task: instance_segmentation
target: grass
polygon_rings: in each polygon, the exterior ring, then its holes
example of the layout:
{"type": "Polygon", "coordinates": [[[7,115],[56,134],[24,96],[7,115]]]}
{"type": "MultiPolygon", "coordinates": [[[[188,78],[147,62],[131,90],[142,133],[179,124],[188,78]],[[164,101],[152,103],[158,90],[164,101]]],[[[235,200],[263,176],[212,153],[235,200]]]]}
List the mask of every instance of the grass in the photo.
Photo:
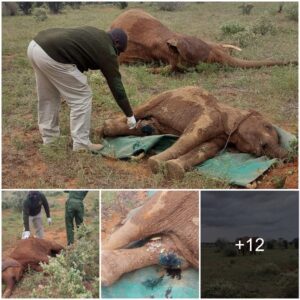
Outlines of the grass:
{"type": "MultiPolygon", "coordinates": [[[[228,187],[227,183],[210,180],[194,172],[188,173],[182,181],[168,181],[160,174],[153,176],[145,160],[136,164],[125,162],[115,162],[93,155],[72,153],[70,146],[69,109],[65,102],[62,103],[60,118],[61,132],[62,136],[52,149],[41,146],[41,140],[37,125],[37,105],[34,73],[26,56],[26,51],[29,41],[41,30],[53,27],[67,27],[89,25],[108,30],[110,24],[122,11],[111,5],[83,5],[80,10],[67,9],[60,15],[49,15],[45,22],[36,22],[33,16],[24,16],[4,17],[2,23],[3,61],[2,65],[3,153],[3,188],[28,188],[43,187],[68,188],[72,187],[89,188],[207,188],[228,187]],[[28,170],[30,176],[19,176],[28,170]]],[[[189,85],[201,86],[217,96],[219,100],[236,107],[258,110],[274,123],[292,132],[297,132],[298,84],[297,66],[290,66],[243,70],[203,64],[187,73],[167,76],[148,73],[148,66],[142,65],[120,67],[125,87],[132,105],[136,106],[145,101],[151,96],[167,90],[189,85]]],[[[205,40],[216,41],[221,40],[225,43],[230,43],[233,35],[222,37],[222,26],[233,21],[243,27],[250,28],[262,17],[270,19],[276,28],[276,33],[259,36],[241,52],[233,55],[250,59],[261,59],[268,58],[284,60],[297,60],[298,56],[297,48],[298,26],[296,22],[287,18],[285,14],[275,14],[278,3],[255,3],[250,15],[243,16],[238,7],[241,3],[187,3],[174,12],[162,11],[152,3],[129,3],[129,8],[139,7],[147,11],[175,31],[200,37],[205,40]]],[[[97,71],[89,71],[87,75],[94,94],[93,98],[92,129],[99,128],[105,119],[113,116],[119,110],[102,75],[97,71]]]]}
{"type": "MultiPolygon", "coordinates": [[[[291,248],[285,250],[281,249],[267,250],[263,253],[259,255],[238,256],[234,258],[230,257],[224,257],[221,253],[217,253],[214,247],[202,247],[202,261],[201,270],[202,286],[201,288],[203,297],[208,296],[209,293],[219,291],[223,289],[223,293],[228,293],[234,292],[236,295],[230,297],[253,298],[278,298],[283,296],[283,293],[288,293],[288,291],[283,291],[283,286],[279,284],[282,278],[290,274],[298,274],[298,253],[297,249],[291,248]]],[[[230,295],[223,294],[221,298],[229,296],[230,295]]],[[[293,291],[293,287],[290,287],[290,291],[293,291]]]]}
{"type": "MultiPolygon", "coordinates": [[[[62,287],[58,282],[51,281],[60,276],[57,272],[62,272],[64,279],[64,284],[72,286],[74,278],[78,275],[76,268],[76,263],[79,259],[84,259],[86,263],[92,263],[92,257],[96,260],[92,267],[84,273],[84,282],[76,285],[77,290],[83,291],[87,294],[81,297],[92,297],[97,298],[99,290],[98,284],[99,272],[99,191],[90,191],[87,195],[84,201],[85,209],[85,215],[84,222],[88,227],[90,231],[85,233],[84,231],[78,233],[83,235],[85,240],[80,240],[67,250],[65,257],[69,260],[74,259],[72,270],[70,266],[70,275],[65,269],[61,270],[61,266],[53,260],[53,266],[51,266],[52,273],[46,277],[44,274],[31,271],[25,274],[22,280],[18,283],[13,295],[16,298],[49,298],[53,297],[57,298],[61,297],[63,298],[69,295],[66,287],[62,287]],[[50,283],[52,286],[52,290],[46,290],[50,283]],[[94,247],[88,251],[84,249],[90,247],[94,247]],[[93,255],[89,251],[93,251],[93,255]]],[[[47,239],[54,240],[64,246],[67,244],[64,214],[65,214],[65,202],[68,196],[62,192],[45,192],[50,208],[52,224],[48,227],[46,216],[42,208],[45,237],[47,239]]],[[[6,256],[12,250],[17,240],[20,240],[23,229],[23,223],[22,212],[12,208],[7,208],[2,210],[2,251],[6,256]]],[[[4,191],[2,195],[3,201],[9,203],[4,207],[8,207],[11,199],[16,199],[21,194],[15,194],[19,192],[4,191]]],[[[72,261],[68,262],[71,266],[72,261]]],[[[79,294],[73,297],[79,297],[79,294]]]]}

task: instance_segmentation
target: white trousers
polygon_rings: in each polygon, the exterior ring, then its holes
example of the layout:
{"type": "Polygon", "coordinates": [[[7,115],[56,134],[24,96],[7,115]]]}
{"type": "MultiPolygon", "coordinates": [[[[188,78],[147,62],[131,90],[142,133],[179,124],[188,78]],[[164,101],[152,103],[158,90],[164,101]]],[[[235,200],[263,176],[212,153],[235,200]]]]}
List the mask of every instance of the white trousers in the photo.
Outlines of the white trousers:
{"type": "Polygon", "coordinates": [[[65,99],[70,108],[70,124],[71,134],[73,141],[73,150],[82,145],[85,146],[90,143],[89,137],[90,131],[92,96],[92,92],[87,82],[87,77],[73,64],[65,64],[57,62],[47,55],[45,51],[34,41],[31,41],[28,47],[27,55],[35,71],[38,99],[38,122],[39,128],[44,144],[51,143],[54,139],[60,135],[59,122],[59,115],[61,100],[61,96],[65,99]]]}
{"type": "Polygon", "coordinates": [[[44,236],[44,231],[42,221],[42,210],[40,213],[34,216],[29,216],[29,224],[30,228],[34,228],[35,229],[35,233],[36,237],[41,238],[45,237],[44,236]]]}

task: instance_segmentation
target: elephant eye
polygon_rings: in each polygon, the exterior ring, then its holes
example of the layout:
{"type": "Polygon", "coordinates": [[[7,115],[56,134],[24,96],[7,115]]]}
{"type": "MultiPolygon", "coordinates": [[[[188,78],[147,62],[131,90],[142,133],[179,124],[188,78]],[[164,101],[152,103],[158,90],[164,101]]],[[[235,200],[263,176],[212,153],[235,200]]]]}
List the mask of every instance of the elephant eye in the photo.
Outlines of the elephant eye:
{"type": "Polygon", "coordinates": [[[269,124],[265,124],[264,126],[266,129],[271,131],[272,130],[272,126],[269,124]]]}

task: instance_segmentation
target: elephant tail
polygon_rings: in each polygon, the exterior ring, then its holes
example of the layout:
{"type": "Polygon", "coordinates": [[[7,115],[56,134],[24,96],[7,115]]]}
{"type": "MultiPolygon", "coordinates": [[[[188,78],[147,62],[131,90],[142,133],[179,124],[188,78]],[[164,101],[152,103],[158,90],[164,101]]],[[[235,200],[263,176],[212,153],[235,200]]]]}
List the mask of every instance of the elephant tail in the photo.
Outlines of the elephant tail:
{"type": "Polygon", "coordinates": [[[287,61],[287,62],[275,60],[249,60],[241,59],[233,57],[226,53],[222,51],[216,50],[218,51],[211,51],[213,52],[209,60],[212,62],[216,62],[222,64],[234,67],[247,68],[257,68],[265,66],[280,66],[292,64],[294,65],[298,65],[298,61],[287,61]]]}

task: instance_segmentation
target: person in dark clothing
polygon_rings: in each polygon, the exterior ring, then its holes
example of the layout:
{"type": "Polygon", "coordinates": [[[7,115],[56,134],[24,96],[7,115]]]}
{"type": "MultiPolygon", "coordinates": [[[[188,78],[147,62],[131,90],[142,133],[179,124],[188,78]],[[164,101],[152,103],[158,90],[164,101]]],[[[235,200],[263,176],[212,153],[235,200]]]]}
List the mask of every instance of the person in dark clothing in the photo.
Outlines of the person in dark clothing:
{"type": "Polygon", "coordinates": [[[65,219],[68,245],[73,244],[74,242],[74,219],[76,224],[77,229],[83,222],[84,214],[84,206],[83,201],[88,192],[89,191],[67,191],[65,192],[69,194],[68,200],[66,201],[65,212],[65,219]]]}
{"type": "Polygon", "coordinates": [[[114,29],[108,32],[89,26],[85,26],[74,28],[55,28],[42,31],[30,42],[27,53],[35,72],[36,78],[38,97],[38,109],[39,113],[38,117],[39,127],[43,140],[44,145],[50,143],[60,134],[58,121],[61,95],[65,99],[71,109],[70,116],[70,121],[71,133],[73,141],[73,151],[87,149],[93,151],[97,151],[101,149],[103,145],[97,144],[92,144],[89,139],[90,127],[92,92],[87,82],[87,78],[82,72],[89,70],[100,70],[104,76],[113,95],[117,103],[127,118],[128,128],[133,129],[136,125],[136,121],[122,82],[117,57],[121,52],[125,51],[127,44],[127,34],[121,29],[114,29]]]}
{"type": "Polygon", "coordinates": [[[42,207],[43,205],[47,218],[49,226],[52,222],[50,215],[50,210],[48,202],[44,194],[40,192],[36,191],[30,191],[27,196],[27,197],[23,202],[23,218],[24,230],[22,235],[22,239],[26,239],[30,237],[30,228],[34,227],[36,237],[43,238],[44,234],[42,219],[42,207]]]}

